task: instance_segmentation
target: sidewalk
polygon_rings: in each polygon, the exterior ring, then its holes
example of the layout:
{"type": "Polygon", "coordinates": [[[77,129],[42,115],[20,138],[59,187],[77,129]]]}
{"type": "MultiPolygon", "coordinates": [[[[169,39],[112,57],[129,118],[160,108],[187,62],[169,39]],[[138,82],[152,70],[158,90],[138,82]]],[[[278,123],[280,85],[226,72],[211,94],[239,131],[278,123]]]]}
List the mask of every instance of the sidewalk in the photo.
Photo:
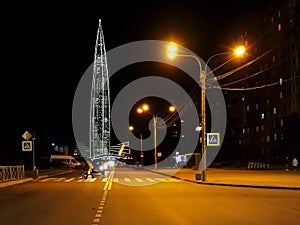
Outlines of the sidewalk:
{"type": "Polygon", "coordinates": [[[196,173],[199,171],[188,168],[175,169],[173,168],[158,168],[155,172],[152,168],[151,171],[174,177],[175,178],[180,179],[191,182],[207,185],[233,186],[240,187],[266,188],[277,189],[281,189],[300,190],[300,171],[269,170],[260,170],[234,169],[230,169],[208,168],[206,171],[206,181],[198,180],[196,178],[196,173]]]}
{"type": "Polygon", "coordinates": [[[9,186],[22,183],[33,181],[35,179],[43,178],[47,177],[56,176],[54,175],[64,174],[72,172],[72,170],[62,169],[40,169],[39,172],[38,177],[34,177],[33,175],[33,171],[25,171],[25,178],[12,180],[8,181],[0,182],[0,188],[9,186]]]}

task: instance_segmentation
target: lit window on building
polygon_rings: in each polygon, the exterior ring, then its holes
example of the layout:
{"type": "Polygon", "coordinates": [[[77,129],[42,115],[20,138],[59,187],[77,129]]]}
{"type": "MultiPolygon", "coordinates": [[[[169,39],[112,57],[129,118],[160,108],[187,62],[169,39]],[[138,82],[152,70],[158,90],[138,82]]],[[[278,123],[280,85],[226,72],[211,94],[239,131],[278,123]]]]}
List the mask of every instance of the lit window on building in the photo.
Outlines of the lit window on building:
{"type": "Polygon", "coordinates": [[[274,115],[277,114],[277,108],[275,107],[273,107],[273,113],[274,115]]]}
{"type": "Polygon", "coordinates": [[[284,120],[282,118],[280,121],[280,125],[282,128],[284,124],[284,120]]]}
{"type": "Polygon", "coordinates": [[[270,138],[269,134],[266,138],[266,141],[269,142],[270,142],[270,138]]]}
{"type": "Polygon", "coordinates": [[[251,133],[250,132],[250,128],[248,126],[247,130],[247,134],[251,133]]]}
{"type": "Polygon", "coordinates": [[[281,31],[282,27],[280,23],[278,25],[278,31],[281,31]]]}
{"type": "Polygon", "coordinates": [[[274,141],[277,141],[277,135],[278,134],[274,133],[274,141]]]}
{"type": "Polygon", "coordinates": [[[244,133],[245,135],[245,131],[246,131],[244,127],[242,130],[243,135],[244,133]]]}
{"type": "Polygon", "coordinates": [[[261,131],[264,131],[264,125],[261,125],[261,131]]]}
{"type": "Polygon", "coordinates": [[[257,111],[259,109],[259,105],[260,104],[256,103],[255,108],[257,111]]]}
{"type": "Polygon", "coordinates": [[[283,92],[281,90],[279,94],[280,95],[280,99],[283,99],[283,92]]]}
{"type": "Polygon", "coordinates": [[[242,97],[242,101],[245,101],[245,97],[242,97]]]}
{"type": "Polygon", "coordinates": [[[262,112],[261,117],[262,120],[265,119],[265,114],[263,113],[262,112]]]}
{"type": "Polygon", "coordinates": [[[259,126],[256,126],[256,132],[259,132],[259,126]]]}
{"type": "Polygon", "coordinates": [[[250,106],[248,104],[246,107],[246,111],[249,112],[250,110],[250,106]]]}

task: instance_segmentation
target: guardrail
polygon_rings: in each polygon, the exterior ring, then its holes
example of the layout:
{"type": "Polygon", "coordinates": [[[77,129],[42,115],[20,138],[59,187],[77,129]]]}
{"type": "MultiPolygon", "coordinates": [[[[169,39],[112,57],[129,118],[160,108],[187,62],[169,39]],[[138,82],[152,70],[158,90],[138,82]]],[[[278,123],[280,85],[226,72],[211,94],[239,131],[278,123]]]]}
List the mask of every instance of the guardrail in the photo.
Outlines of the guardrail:
{"type": "Polygon", "coordinates": [[[24,165],[17,165],[13,166],[0,166],[0,182],[2,182],[19,179],[25,178],[25,174],[24,165]]]}
{"type": "Polygon", "coordinates": [[[270,167],[269,163],[253,162],[249,162],[247,168],[250,169],[270,169],[270,167]]]}

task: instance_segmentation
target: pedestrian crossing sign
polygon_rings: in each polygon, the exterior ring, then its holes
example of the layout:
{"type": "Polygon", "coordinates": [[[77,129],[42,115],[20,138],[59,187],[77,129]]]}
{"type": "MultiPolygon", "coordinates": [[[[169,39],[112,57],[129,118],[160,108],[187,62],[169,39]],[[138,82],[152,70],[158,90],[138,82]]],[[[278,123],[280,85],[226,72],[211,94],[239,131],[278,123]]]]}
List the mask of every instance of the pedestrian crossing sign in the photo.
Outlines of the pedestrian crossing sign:
{"type": "Polygon", "coordinates": [[[207,146],[220,146],[220,133],[207,133],[207,146]]]}
{"type": "Polygon", "coordinates": [[[22,141],[22,151],[32,151],[32,141],[22,141]]]}

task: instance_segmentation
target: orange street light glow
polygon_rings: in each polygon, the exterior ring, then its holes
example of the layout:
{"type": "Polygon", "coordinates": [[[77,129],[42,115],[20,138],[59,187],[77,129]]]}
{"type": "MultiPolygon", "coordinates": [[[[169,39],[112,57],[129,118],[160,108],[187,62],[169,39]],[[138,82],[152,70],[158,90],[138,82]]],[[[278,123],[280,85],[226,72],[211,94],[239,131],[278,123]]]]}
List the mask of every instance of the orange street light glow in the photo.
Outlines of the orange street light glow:
{"type": "Polygon", "coordinates": [[[177,47],[175,43],[171,42],[169,46],[168,47],[168,57],[172,59],[173,58],[176,56],[177,47]]]}
{"type": "Polygon", "coordinates": [[[170,106],[169,109],[170,112],[174,112],[176,108],[174,106],[170,106]]]}
{"type": "Polygon", "coordinates": [[[142,107],[143,112],[144,111],[148,111],[149,110],[149,106],[147,104],[143,104],[142,107]]]}
{"type": "Polygon", "coordinates": [[[244,54],[246,50],[244,46],[238,46],[234,51],[237,56],[240,56],[244,54]]]}

